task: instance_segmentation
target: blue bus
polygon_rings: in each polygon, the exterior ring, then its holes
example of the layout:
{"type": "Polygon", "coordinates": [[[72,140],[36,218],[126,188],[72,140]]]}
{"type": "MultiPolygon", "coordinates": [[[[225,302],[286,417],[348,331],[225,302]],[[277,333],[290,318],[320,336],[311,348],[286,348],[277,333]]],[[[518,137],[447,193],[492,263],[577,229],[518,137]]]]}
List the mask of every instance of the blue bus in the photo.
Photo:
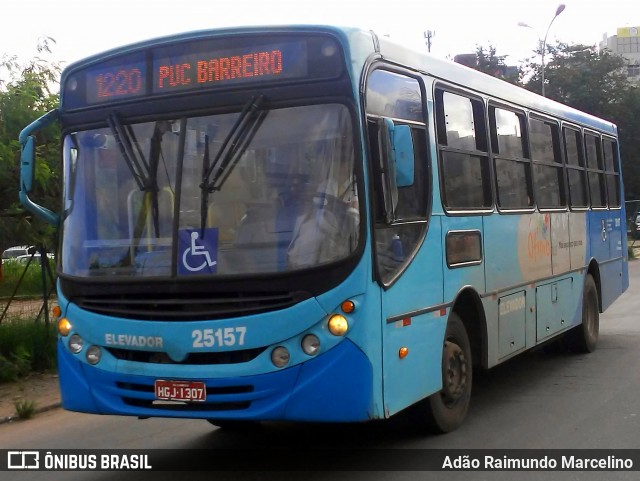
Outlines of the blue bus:
{"type": "Polygon", "coordinates": [[[574,351],[593,352],[598,339],[599,315],[629,286],[626,231],[617,126],[452,62],[407,49],[369,31],[325,26],[290,26],[197,31],[122,47],[70,65],[62,74],[60,106],[22,131],[21,200],[28,209],[60,228],[58,350],[62,403],[67,410],[104,414],[205,419],[219,427],[239,427],[266,420],[353,422],[387,418],[405,410],[425,429],[446,433],[459,427],[469,408],[474,370],[494,367],[536,346],[555,341],[574,351]],[[58,121],[62,134],[63,199],[55,213],[31,200],[35,155],[35,131],[58,121]]]}

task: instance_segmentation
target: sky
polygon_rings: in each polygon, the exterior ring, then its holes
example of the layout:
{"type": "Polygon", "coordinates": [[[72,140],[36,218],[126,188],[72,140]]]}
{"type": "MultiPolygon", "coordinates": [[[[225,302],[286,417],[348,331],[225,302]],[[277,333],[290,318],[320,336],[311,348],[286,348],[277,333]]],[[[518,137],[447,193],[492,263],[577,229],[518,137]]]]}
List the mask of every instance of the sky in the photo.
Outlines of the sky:
{"type": "Polygon", "coordinates": [[[543,38],[561,2],[567,7],[554,21],[549,31],[548,44],[558,40],[572,44],[597,45],[605,35],[615,35],[617,27],[640,26],[640,0],[386,0],[233,0],[226,2],[219,0],[112,0],[105,2],[86,0],[31,0],[27,2],[13,1],[1,4],[0,57],[16,55],[23,63],[37,55],[36,48],[39,38],[46,36],[54,39],[53,52],[43,58],[66,65],[90,55],[142,40],[188,31],[231,26],[292,23],[315,24],[325,23],[366,28],[423,51],[427,50],[424,34],[428,30],[433,32],[431,53],[442,58],[451,58],[458,53],[473,53],[478,45],[495,47],[497,55],[507,55],[507,65],[518,65],[531,56],[539,41],[543,38]],[[531,28],[518,26],[519,21],[528,24],[531,28]]]}

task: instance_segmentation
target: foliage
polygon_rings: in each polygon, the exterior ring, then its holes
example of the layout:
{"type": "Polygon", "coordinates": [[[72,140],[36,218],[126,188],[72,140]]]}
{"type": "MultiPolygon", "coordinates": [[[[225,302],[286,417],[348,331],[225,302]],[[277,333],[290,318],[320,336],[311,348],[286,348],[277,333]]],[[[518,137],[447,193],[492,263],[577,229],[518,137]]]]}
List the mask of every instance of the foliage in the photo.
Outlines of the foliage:
{"type": "MultiPolygon", "coordinates": [[[[545,92],[548,97],[563,103],[604,118],[610,118],[624,99],[632,85],[627,78],[624,59],[607,51],[598,52],[595,46],[588,46],[580,44],[574,45],[559,42],[554,46],[548,46],[547,60],[545,64],[545,71],[546,85],[545,92]]],[[[528,89],[539,93],[541,78],[541,64],[529,63],[529,68],[532,74],[528,81],[523,85],[528,89]]]]}
{"type": "MultiPolygon", "coordinates": [[[[627,77],[625,59],[606,50],[600,52],[593,46],[578,44],[572,45],[558,42],[554,45],[546,44],[544,70],[546,96],[562,103],[615,123],[618,127],[625,192],[626,199],[640,199],[640,147],[640,138],[637,134],[640,130],[640,86],[631,82],[627,77]]],[[[535,54],[519,72],[519,80],[503,75],[509,70],[504,65],[505,56],[497,55],[494,47],[485,48],[478,45],[476,53],[478,70],[520,85],[533,92],[540,93],[542,76],[542,44],[535,54]]]]}
{"type": "Polygon", "coordinates": [[[487,74],[515,84],[517,83],[519,74],[518,69],[507,66],[505,61],[506,55],[500,56],[496,54],[496,48],[491,45],[486,49],[482,46],[476,46],[476,60],[477,64],[475,69],[487,74]]]}
{"type": "MultiPolygon", "coordinates": [[[[48,61],[40,56],[34,58],[25,65],[20,65],[15,57],[2,56],[0,60],[0,71],[6,72],[7,80],[0,79],[0,251],[14,245],[46,245],[50,251],[55,251],[55,234],[54,229],[29,214],[21,205],[18,198],[19,184],[19,168],[20,146],[18,142],[19,133],[26,126],[45,113],[55,108],[58,104],[57,82],[60,71],[60,65],[48,61]]],[[[54,208],[59,202],[60,187],[58,162],[60,147],[59,126],[53,125],[39,132],[37,136],[35,186],[32,196],[42,205],[54,208]]],[[[38,46],[38,54],[51,54],[50,46],[54,41],[49,38],[44,38],[38,46]]]]}
{"type": "MultiPolygon", "coordinates": [[[[606,50],[599,52],[594,46],[574,45],[559,42],[555,45],[547,45],[545,68],[546,85],[545,90],[546,96],[565,104],[599,117],[609,120],[618,125],[625,188],[627,200],[640,198],[640,166],[637,161],[640,157],[640,139],[637,135],[640,127],[640,87],[628,80],[624,59],[606,50]]],[[[542,65],[535,59],[529,62],[525,75],[529,77],[523,86],[529,90],[539,92],[540,88],[542,65]]]]}
{"type": "Polygon", "coordinates": [[[46,371],[56,368],[56,347],[57,337],[54,324],[48,326],[43,323],[37,323],[30,319],[0,323],[0,382],[12,381],[22,377],[32,371],[46,371]]]}
{"type": "Polygon", "coordinates": [[[35,402],[30,400],[19,400],[14,403],[15,408],[17,414],[20,419],[30,419],[35,414],[35,410],[36,406],[35,402]]]}
{"type": "MultiPolygon", "coordinates": [[[[42,269],[39,260],[33,259],[29,265],[15,261],[7,260],[3,265],[3,272],[4,276],[0,283],[0,299],[11,297],[17,286],[16,297],[38,297],[43,295],[42,276],[42,269]]],[[[52,272],[55,272],[55,266],[54,261],[50,259],[49,264],[52,272]]],[[[46,289],[50,290],[51,284],[48,273],[46,279],[47,284],[46,289]]]]}

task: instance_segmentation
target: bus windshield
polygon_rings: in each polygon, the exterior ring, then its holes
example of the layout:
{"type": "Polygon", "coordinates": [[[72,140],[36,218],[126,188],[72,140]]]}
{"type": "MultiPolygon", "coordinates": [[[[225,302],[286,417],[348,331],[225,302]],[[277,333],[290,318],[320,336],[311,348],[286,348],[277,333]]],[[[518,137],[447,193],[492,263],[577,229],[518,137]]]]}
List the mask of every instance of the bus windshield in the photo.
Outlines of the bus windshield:
{"type": "Polygon", "coordinates": [[[348,109],[339,103],[290,107],[270,110],[263,108],[216,115],[150,120],[138,123],[126,123],[113,114],[107,127],[68,133],[64,140],[64,206],[62,268],[64,274],[78,277],[99,276],[143,276],[242,275],[272,273],[307,268],[339,261],[354,252],[358,243],[360,218],[356,183],[352,123],[348,109]]]}

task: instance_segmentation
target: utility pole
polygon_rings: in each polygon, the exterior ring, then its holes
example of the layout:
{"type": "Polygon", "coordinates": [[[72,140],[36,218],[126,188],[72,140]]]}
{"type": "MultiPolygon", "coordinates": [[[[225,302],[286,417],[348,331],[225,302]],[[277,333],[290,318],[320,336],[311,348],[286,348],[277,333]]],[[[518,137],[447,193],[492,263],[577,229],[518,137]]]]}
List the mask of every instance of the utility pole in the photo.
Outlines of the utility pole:
{"type": "Polygon", "coordinates": [[[424,36],[428,50],[428,52],[431,52],[432,39],[435,35],[435,31],[428,30],[424,32],[424,36]]]}

